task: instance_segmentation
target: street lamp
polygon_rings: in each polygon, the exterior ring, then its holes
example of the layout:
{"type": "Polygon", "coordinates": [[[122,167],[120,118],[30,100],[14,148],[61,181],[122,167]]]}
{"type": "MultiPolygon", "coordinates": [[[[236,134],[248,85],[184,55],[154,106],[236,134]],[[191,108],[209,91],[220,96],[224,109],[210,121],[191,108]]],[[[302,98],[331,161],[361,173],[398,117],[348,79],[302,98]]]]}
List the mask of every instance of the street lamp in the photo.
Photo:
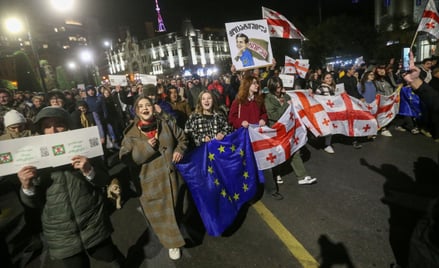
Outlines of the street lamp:
{"type": "Polygon", "coordinates": [[[59,12],[66,12],[72,10],[73,10],[74,2],[74,0],[50,0],[51,4],[51,6],[59,12]]]}
{"type": "Polygon", "coordinates": [[[71,61],[70,60],[67,64],[68,68],[71,70],[76,70],[76,66],[77,67],[75,62],[71,61]]]}
{"type": "MultiPolygon", "coordinates": [[[[43,73],[41,72],[40,61],[39,55],[37,50],[35,47],[31,33],[30,27],[26,16],[24,16],[24,19],[27,31],[28,40],[30,44],[33,55],[36,62],[36,67],[37,74],[39,77],[41,81],[42,88],[44,93],[47,93],[47,90],[45,81],[43,73]]],[[[23,25],[22,21],[17,18],[7,18],[5,21],[5,25],[7,30],[12,33],[15,34],[19,33],[23,31],[25,27],[23,25]]]]}
{"type": "MultiPolygon", "coordinates": [[[[41,81],[41,85],[44,93],[47,93],[47,89],[46,85],[45,76],[41,68],[40,63],[40,59],[38,51],[34,44],[31,32],[32,32],[31,25],[28,20],[27,14],[32,14],[28,3],[24,0],[19,0],[18,5],[20,12],[25,14],[18,16],[24,19],[20,20],[16,18],[11,18],[5,21],[6,30],[12,33],[17,33],[21,32],[26,31],[28,39],[32,52],[34,58],[36,62],[36,68],[37,74],[41,81]]],[[[50,4],[51,7],[59,12],[64,12],[72,10],[75,2],[75,0],[44,0],[51,3],[50,4]]]]}
{"type": "Polygon", "coordinates": [[[104,47],[107,49],[112,49],[112,42],[108,40],[104,40],[103,43],[104,47]]]}

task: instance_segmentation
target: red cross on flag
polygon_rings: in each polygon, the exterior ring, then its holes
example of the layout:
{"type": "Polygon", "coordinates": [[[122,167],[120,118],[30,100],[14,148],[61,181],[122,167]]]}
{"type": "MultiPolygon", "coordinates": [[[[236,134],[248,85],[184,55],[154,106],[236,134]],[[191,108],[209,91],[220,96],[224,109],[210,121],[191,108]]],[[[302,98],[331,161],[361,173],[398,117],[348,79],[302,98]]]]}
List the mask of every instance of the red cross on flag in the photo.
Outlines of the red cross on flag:
{"type": "Polygon", "coordinates": [[[300,118],[305,126],[311,131],[313,135],[317,137],[332,134],[333,130],[333,126],[331,122],[327,113],[321,104],[314,99],[310,94],[308,90],[295,90],[291,91],[287,91],[291,98],[294,106],[300,118]]]}
{"type": "Polygon", "coordinates": [[[333,134],[341,134],[347,136],[367,136],[376,135],[378,124],[376,118],[368,111],[363,109],[363,105],[361,101],[348,95],[347,93],[342,93],[341,95],[329,96],[315,95],[314,97],[324,108],[328,115],[333,127],[333,134]]]}
{"type": "Polygon", "coordinates": [[[284,73],[287,74],[293,74],[297,73],[301,78],[305,78],[307,73],[308,73],[310,64],[308,59],[294,59],[290,57],[286,56],[285,55],[285,60],[284,73]]]}
{"type": "Polygon", "coordinates": [[[399,87],[392,95],[386,96],[377,94],[375,100],[371,103],[359,103],[363,105],[363,109],[369,111],[373,115],[374,115],[377,120],[378,124],[378,128],[381,128],[389,124],[395,117],[399,112],[400,95],[399,95],[401,87],[399,87]]]}
{"type": "Polygon", "coordinates": [[[418,27],[417,32],[421,31],[426,32],[434,36],[438,39],[439,39],[439,14],[436,8],[436,6],[434,0],[429,0],[423,13],[418,27]]]}
{"type": "Polygon", "coordinates": [[[269,29],[270,37],[275,37],[289,39],[296,39],[307,40],[305,36],[284,16],[276,11],[272,10],[268,8],[262,7],[262,17],[267,20],[267,22],[269,29]]]}
{"type": "Polygon", "coordinates": [[[308,74],[310,64],[308,59],[299,59],[295,61],[295,66],[297,74],[302,78],[305,79],[307,72],[308,74]]]}
{"type": "Polygon", "coordinates": [[[294,66],[295,61],[296,60],[290,57],[286,56],[285,55],[285,59],[284,72],[286,74],[294,74],[296,73],[295,64],[294,66]]]}
{"type": "Polygon", "coordinates": [[[270,128],[266,126],[262,127],[255,125],[253,125],[248,128],[251,142],[257,164],[259,170],[269,169],[282,163],[289,159],[293,153],[300,149],[307,141],[306,130],[292,104],[289,107],[278,121],[270,128]]]}

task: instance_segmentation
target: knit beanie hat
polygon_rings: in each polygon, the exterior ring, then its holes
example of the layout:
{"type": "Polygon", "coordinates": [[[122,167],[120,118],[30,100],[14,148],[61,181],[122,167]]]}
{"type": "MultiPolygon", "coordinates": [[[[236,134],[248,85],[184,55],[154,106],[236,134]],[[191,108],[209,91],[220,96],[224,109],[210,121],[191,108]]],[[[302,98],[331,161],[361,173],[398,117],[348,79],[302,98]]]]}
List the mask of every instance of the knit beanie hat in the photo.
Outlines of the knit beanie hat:
{"type": "Polygon", "coordinates": [[[15,110],[9,110],[4,116],[4,124],[5,128],[12,125],[18,124],[22,124],[26,123],[26,119],[25,118],[22,114],[15,110]]]}

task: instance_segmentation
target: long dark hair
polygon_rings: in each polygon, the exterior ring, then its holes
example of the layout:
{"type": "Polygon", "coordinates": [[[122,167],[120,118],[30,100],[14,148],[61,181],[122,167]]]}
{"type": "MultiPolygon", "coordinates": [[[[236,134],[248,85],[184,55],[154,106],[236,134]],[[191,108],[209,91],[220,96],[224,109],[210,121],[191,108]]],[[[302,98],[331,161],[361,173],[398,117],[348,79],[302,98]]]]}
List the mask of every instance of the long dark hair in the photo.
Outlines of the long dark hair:
{"type": "Polygon", "coordinates": [[[368,77],[371,73],[376,74],[372,71],[368,71],[364,73],[360,81],[361,93],[365,93],[366,88],[365,84],[368,80],[368,77]]]}
{"type": "Polygon", "coordinates": [[[283,83],[281,79],[278,77],[272,77],[267,81],[267,85],[269,92],[275,95],[275,93],[278,87],[283,87],[283,83]]]}

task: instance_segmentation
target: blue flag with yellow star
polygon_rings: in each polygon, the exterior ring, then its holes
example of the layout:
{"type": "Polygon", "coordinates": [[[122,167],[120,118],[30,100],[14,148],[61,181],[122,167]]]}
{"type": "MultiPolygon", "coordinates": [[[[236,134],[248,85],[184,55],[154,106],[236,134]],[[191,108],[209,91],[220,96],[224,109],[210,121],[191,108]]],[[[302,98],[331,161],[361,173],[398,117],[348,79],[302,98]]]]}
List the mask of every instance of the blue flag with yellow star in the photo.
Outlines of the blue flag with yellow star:
{"type": "Polygon", "coordinates": [[[399,110],[398,114],[411,117],[420,118],[421,114],[421,108],[419,96],[415,94],[411,88],[409,87],[402,87],[401,91],[400,92],[400,103],[399,110]]]}
{"type": "Polygon", "coordinates": [[[261,171],[258,171],[247,128],[241,128],[228,135],[222,141],[214,140],[204,144],[187,154],[176,166],[188,186],[208,234],[212,236],[220,236],[234,221],[239,212],[240,208],[254,197],[257,192],[259,184],[264,182],[264,178],[261,171]]]}

